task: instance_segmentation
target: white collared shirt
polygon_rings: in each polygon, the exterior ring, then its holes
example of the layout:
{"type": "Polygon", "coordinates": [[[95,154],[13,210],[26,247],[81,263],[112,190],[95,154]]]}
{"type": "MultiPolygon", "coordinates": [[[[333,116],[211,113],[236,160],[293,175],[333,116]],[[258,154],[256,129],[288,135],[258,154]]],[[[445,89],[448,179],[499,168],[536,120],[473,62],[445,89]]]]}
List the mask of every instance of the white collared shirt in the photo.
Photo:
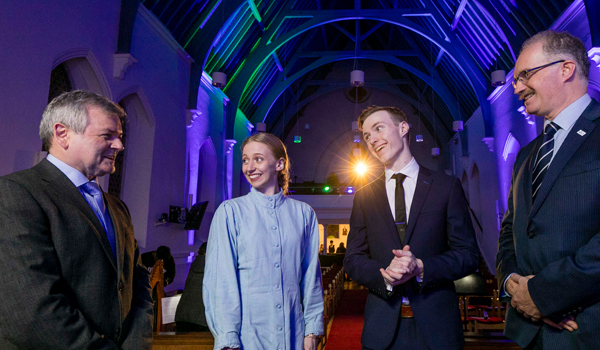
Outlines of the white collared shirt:
{"type": "MultiPolygon", "coordinates": [[[[414,158],[402,169],[398,172],[407,176],[403,182],[405,206],[406,210],[406,220],[407,224],[410,220],[409,216],[412,203],[414,197],[419,170],[419,165],[414,158]]],[[[386,193],[392,214],[395,221],[395,200],[396,180],[391,178],[395,173],[393,170],[385,168],[385,181],[386,193]]],[[[393,291],[393,286],[385,281],[387,291],[393,291]]],[[[409,305],[409,302],[407,298],[403,296],[401,301],[405,305],[409,305]]],[[[416,281],[421,282],[421,280],[418,276],[416,281]]],[[[393,249],[401,249],[399,247],[393,249]]]]}
{"type": "MultiPolygon", "coordinates": [[[[403,182],[407,224],[409,221],[409,215],[416,188],[416,186],[419,170],[419,165],[413,156],[412,160],[398,172],[407,176],[403,182]]],[[[396,173],[390,169],[385,169],[385,182],[386,192],[391,211],[395,220],[395,200],[396,180],[391,177],[396,173]]]]}
{"type": "MultiPolygon", "coordinates": [[[[554,149],[552,154],[551,163],[574,124],[591,102],[591,98],[587,93],[567,107],[556,116],[552,122],[561,127],[554,135],[554,149]]],[[[545,118],[544,129],[551,122],[545,118]]]]}

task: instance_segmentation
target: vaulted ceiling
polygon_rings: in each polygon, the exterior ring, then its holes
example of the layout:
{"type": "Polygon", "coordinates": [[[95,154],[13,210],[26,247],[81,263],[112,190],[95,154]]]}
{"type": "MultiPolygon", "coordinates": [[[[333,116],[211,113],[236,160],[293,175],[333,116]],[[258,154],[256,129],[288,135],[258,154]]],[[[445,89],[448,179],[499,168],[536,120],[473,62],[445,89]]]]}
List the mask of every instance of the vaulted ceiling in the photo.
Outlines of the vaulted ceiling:
{"type": "MultiPolygon", "coordinates": [[[[333,64],[341,60],[353,60],[358,67],[374,61],[382,62],[391,79],[369,82],[368,76],[364,86],[375,86],[398,95],[421,110],[423,121],[430,126],[434,117],[439,126],[440,141],[446,141],[451,137],[452,121],[458,120],[466,121],[481,104],[488,134],[493,124],[486,99],[492,90],[490,79],[491,71],[501,69],[507,72],[513,68],[519,48],[524,40],[539,31],[549,28],[570,5],[572,0],[300,0],[293,1],[243,0],[141,0],[142,4],[156,15],[193,59],[190,106],[195,102],[201,72],[225,72],[229,78],[224,91],[230,99],[231,108],[240,109],[253,123],[266,122],[269,130],[289,130],[291,125],[274,128],[284,117],[303,112],[303,108],[316,97],[350,84],[327,78],[333,64]]],[[[122,0],[133,8],[136,0],[122,0]]],[[[298,118],[290,118],[285,123],[294,123],[298,118]]]]}

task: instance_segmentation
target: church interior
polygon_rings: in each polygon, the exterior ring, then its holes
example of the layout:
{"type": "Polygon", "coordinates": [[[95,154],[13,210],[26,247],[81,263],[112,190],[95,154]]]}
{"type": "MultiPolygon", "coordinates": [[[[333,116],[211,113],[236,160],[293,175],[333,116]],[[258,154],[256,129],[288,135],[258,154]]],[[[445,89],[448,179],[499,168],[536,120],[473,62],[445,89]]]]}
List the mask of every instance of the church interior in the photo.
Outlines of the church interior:
{"type": "MultiPolygon", "coordinates": [[[[346,244],[354,193],[383,173],[383,166],[371,156],[356,122],[362,110],[373,105],[395,106],[405,113],[410,125],[410,151],[420,165],[459,178],[468,202],[482,260],[477,275],[456,283],[467,337],[467,348],[510,349],[514,344],[502,336],[502,307],[498,302],[495,262],[501,221],[507,208],[513,168],[518,151],[542,132],[544,118],[528,114],[512,87],[515,63],[522,43],[537,32],[549,29],[568,32],[583,40],[591,63],[588,94],[600,101],[600,3],[594,0],[175,0],[4,1],[0,15],[0,77],[0,128],[5,134],[0,139],[0,176],[31,167],[47,155],[37,134],[41,116],[48,102],[64,91],[81,89],[95,92],[121,105],[129,117],[123,126],[125,150],[117,161],[117,171],[98,180],[102,188],[126,202],[131,214],[136,239],[142,253],[155,251],[162,245],[170,248],[176,272],[170,284],[161,286],[160,294],[171,298],[183,290],[190,265],[208,236],[212,217],[222,201],[248,194],[250,185],[243,174],[240,146],[245,138],[257,132],[271,132],[285,143],[291,162],[290,197],[307,203],[316,211],[319,225],[328,336],[321,341],[320,350],[350,349],[348,336],[360,350],[360,327],[354,332],[335,322],[352,310],[354,301],[363,302],[359,287],[344,276],[340,243],[346,244]]],[[[212,349],[210,335],[177,337],[175,326],[160,319],[156,323],[155,349],[212,349]]]]}

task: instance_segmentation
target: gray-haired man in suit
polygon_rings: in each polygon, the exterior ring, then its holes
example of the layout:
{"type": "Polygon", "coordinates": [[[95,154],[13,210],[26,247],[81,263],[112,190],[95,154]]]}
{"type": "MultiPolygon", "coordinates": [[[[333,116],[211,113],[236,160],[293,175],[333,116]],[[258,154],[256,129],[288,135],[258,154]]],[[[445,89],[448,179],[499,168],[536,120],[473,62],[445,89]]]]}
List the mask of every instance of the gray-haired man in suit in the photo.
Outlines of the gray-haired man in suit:
{"type": "Polygon", "coordinates": [[[48,105],[43,115],[39,133],[50,155],[31,169],[0,177],[0,267],[0,294],[5,298],[0,304],[0,349],[150,349],[152,341],[152,302],[150,297],[148,272],[141,264],[128,209],[119,199],[102,192],[95,181],[97,177],[113,173],[116,154],[123,149],[121,119],[125,114],[123,109],[100,95],[84,91],[72,91],[59,96],[48,105]]]}
{"type": "Polygon", "coordinates": [[[600,201],[600,118],[600,105],[587,94],[588,86],[589,62],[586,48],[581,40],[565,32],[546,31],[537,34],[524,43],[514,69],[514,91],[524,103],[528,114],[544,117],[544,132],[520,151],[515,162],[507,209],[499,236],[499,251],[497,257],[497,274],[502,300],[511,301],[506,316],[505,334],[525,349],[600,349],[600,201]]]}

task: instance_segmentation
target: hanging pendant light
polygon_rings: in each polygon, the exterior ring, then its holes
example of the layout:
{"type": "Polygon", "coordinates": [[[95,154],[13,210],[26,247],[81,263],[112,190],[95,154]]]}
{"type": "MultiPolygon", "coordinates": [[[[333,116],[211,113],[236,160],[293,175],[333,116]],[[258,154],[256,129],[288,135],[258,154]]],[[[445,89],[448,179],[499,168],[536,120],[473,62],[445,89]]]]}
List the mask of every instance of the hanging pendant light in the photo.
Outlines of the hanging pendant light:
{"type": "Polygon", "coordinates": [[[222,89],[226,86],[227,80],[227,76],[225,73],[221,72],[214,72],[211,74],[212,80],[212,85],[220,89],[222,89]]]}
{"type": "Polygon", "coordinates": [[[360,70],[353,70],[351,73],[350,82],[351,86],[356,87],[360,87],[364,85],[364,72],[360,70]]]}

